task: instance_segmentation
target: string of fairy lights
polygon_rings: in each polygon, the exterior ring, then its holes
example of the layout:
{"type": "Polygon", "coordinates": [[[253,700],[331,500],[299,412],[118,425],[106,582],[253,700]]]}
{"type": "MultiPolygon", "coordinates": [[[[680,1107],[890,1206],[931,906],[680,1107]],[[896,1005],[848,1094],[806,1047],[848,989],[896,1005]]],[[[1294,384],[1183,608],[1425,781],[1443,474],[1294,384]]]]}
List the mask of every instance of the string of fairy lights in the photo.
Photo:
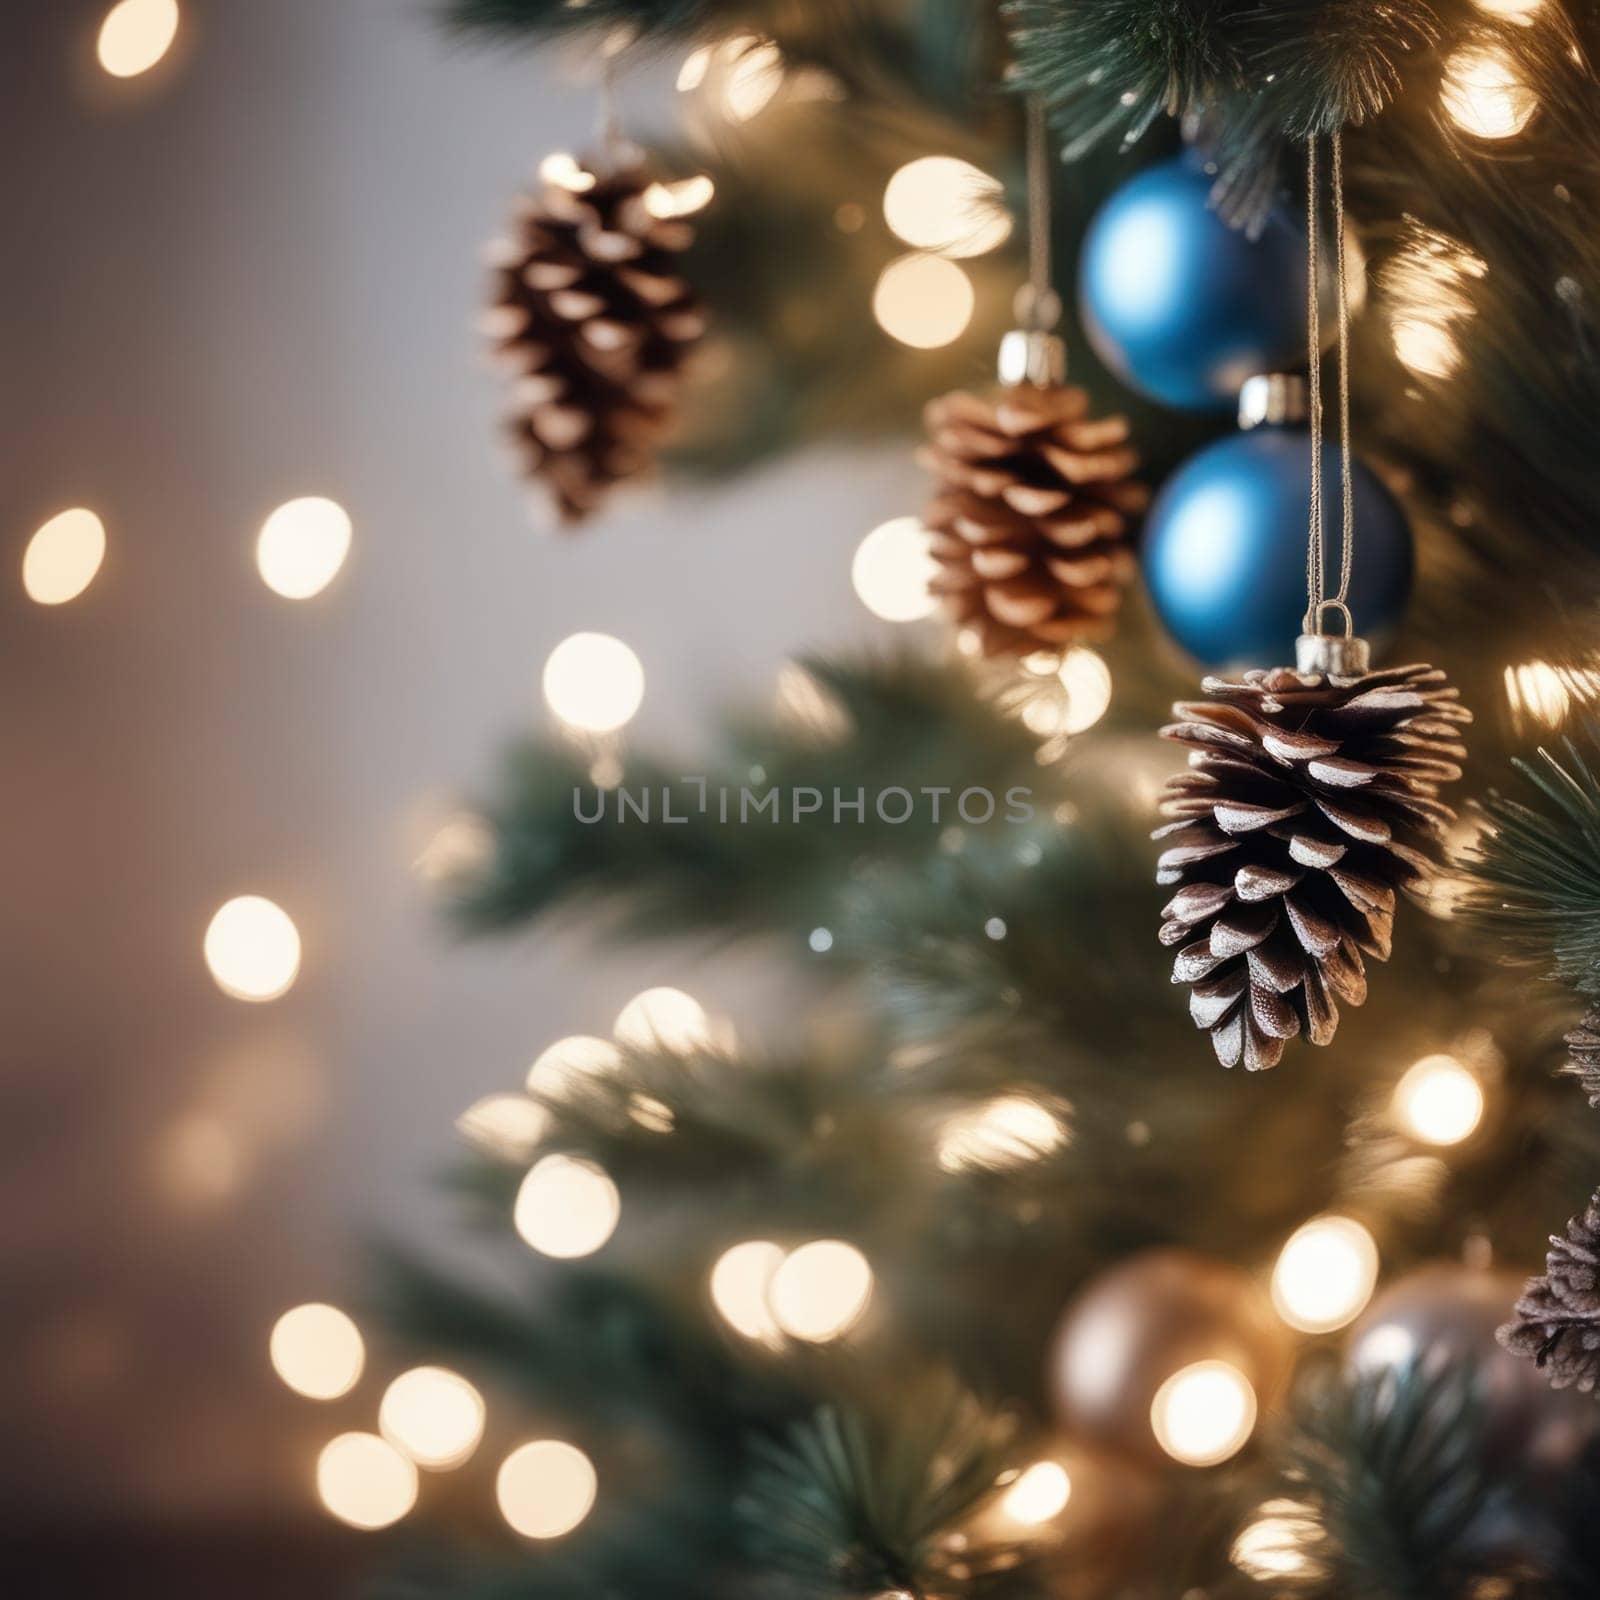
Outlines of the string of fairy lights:
{"type": "MultiPolygon", "coordinates": [[[[550,1118],[539,1101],[591,1076],[621,1072],[627,1048],[683,1052],[730,1048],[732,1029],[683,991],[659,986],[633,998],[605,1036],[572,1036],[552,1042],[530,1066],[523,1089],[486,1095],[461,1115],[459,1132],[489,1155],[525,1166],[510,1220],[529,1249],[557,1264],[611,1247],[626,1198],[600,1163],[543,1148],[550,1118]]],[[[999,248],[1012,230],[997,180],[963,159],[932,153],[904,164],[886,184],[884,220],[905,249],[882,267],[871,309],[884,334],[914,349],[936,349],[958,339],[972,320],[977,293],[961,262],[999,248]]],[[[423,1476],[467,1468],[491,1433],[485,1396],[462,1374],[424,1364],[391,1375],[365,1428],[335,1433],[316,1456],[315,1489],[328,1514],[357,1529],[395,1525],[419,1502],[423,1476]]],[[[705,1271],[705,1305],[735,1336],[775,1350],[879,1336],[875,1274],[866,1253],[848,1238],[750,1239],[723,1250],[705,1271]]],[[[1371,1300],[1382,1269],[1378,1243],[1358,1217],[1325,1214],[1305,1221],[1264,1266],[1276,1315],[1287,1328],[1312,1339],[1348,1328],[1371,1300]]],[[[1420,379],[1445,379],[1456,370],[1482,260],[1448,236],[1421,229],[1405,240],[1381,277],[1398,358],[1420,379]]],[[[620,736],[645,701],[645,667],[626,642],[601,632],[575,632],[550,651],[542,673],[544,699],[564,730],[594,748],[596,765],[621,778],[620,736]]],[[[1198,1470],[1231,1459],[1253,1435],[1259,1406],[1250,1375],[1226,1359],[1206,1358],[1167,1374],[1150,1401],[1150,1431],[1169,1459],[1198,1470]]],[[[507,1526],[530,1541],[560,1539],[583,1525],[601,1490],[594,1463],[576,1442],[540,1436],[499,1445],[493,1495],[507,1526]]],[[[303,963],[300,935],[290,913],[260,894],[240,894],[218,907],[200,941],[204,963],[222,993],[252,1005],[280,1000],[293,989],[303,963]]],[[[953,1182],[972,1170],[1025,1166],[1071,1146],[1070,1107],[1014,1091],[952,1114],[939,1129],[932,1157],[953,1182]]],[[[284,501],[259,525],[254,554],[260,581],[286,601],[310,601],[334,583],[352,551],[353,521],[334,500],[309,495],[284,501]]],[[[290,1391],[321,1406],[348,1403],[369,1373],[368,1343],[347,1311],[317,1301],[285,1310],[267,1340],[271,1366],[290,1391]]],[[[680,70],[678,88],[709,99],[727,120],[747,123],[781,98],[827,98],[837,92],[824,73],[790,67],[774,43],[744,33],[694,51],[680,70]]],[[[1398,1078],[1387,1113],[1396,1132],[1439,1151],[1471,1141],[1490,1112],[1490,1079],[1477,1063],[1431,1053],[1398,1078]]],[[[872,615],[895,624],[930,616],[928,535],[915,517],[887,521],[863,539],[851,565],[854,590],[872,615]]],[[[1441,108],[1460,130],[1483,140],[1513,139],[1540,109],[1507,54],[1474,46],[1446,63],[1441,108]]],[[[43,608],[74,602],[90,588],[108,556],[108,527],[96,511],[77,505],[48,518],[29,538],[20,564],[24,594],[43,608]]],[[[1040,737],[1079,734],[1101,717],[1111,699],[1111,674],[1095,652],[1079,649],[1025,664],[1066,693],[1027,701],[1019,712],[1040,737]]],[[[95,45],[103,71],[120,80],[151,71],[172,50],[182,24],[178,0],[121,0],[105,14],[95,45]]],[[[1064,1451],[1047,1453],[1003,1484],[998,1513],[1019,1528],[1047,1524],[1064,1514],[1074,1489],[1064,1451]]],[[[1288,1501],[1267,1503],[1234,1546],[1237,1565],[1259,1576],[1290,1571],[1304,1537],[1296,1505],[1288,1501]]],[[[413,864],[423,878],[442,881],[482,860],[491,842],[482,818],[457,812],[439,825],[413,864]]],[[[1506,693],[1517,716],[1553,725],[1567,713],[1571,684],[1544,662],[1507,668],[1506,693]]],[[[698,208],[712,197],[709,178],[664,187],[654,202],[664,215],[698,208]]],[[[779,692],[805,716],[827,721],[816,684],[791,670],[779,692]]],[[[629,1111],[641,1127],[670,1139],[672,1111],[649,1095],[634,1094],[629,1111]]],[[[1483,11],[1531,25],[1546,0],[1475,0],[1483,11]]],[[[834,221],[847,234],[864,225],[859,207],[841,206],[834,221]]],[[[810,947],[823,954],[833,935],[817,928],[810,947]]]]}

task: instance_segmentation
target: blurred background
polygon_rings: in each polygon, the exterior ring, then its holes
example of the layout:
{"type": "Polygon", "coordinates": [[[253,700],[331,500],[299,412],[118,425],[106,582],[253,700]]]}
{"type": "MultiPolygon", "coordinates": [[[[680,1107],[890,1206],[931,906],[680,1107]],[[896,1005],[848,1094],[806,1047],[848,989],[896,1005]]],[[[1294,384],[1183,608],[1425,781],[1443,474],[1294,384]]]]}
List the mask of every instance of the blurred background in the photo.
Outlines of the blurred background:
{"type": "MultiPolygon", "coordinates": [[[[560,540],[541,531],[496,445],[500,395],[475,331],[488,241],[543,152],[588,140],[595,96],[550,58],[453,51],[413,0],[186,0],[173,44],[147,72],[113,77],[97,56],[102,0],[24,0],[7,8],[0,88],[12,246],[4,255],[3,651],[9,757],[0,918],[6,973],[0,1227],[3,1578],[10,1593],[63,1593],[116,1549],[115,1593],[196,1592],[211,1547],[232,1592],[283,1592],[278,1567],[308,1574],[300,1593],[334,1592],[339,1536],[313,1517],[308,1475],[327,1423],[273,1379],[266,1339],[278,1313],[302,1300],[348,1301],[363,1246],[377,1235],[443,1243],[451,1226],[431,1181],[451,1150],[451,1121],[477,1094],[513,1082],[550,1038],[605,1027],[646,982],[686,981],[711,1002],[744,979],[641,958],[595,966],[576,937],[457,947],[432,907],[429,878],[462,842],[458,809],[505,736],[543,721],[538,671],[555,642],[581,628],[628,640],[647,673],[638,736],[693,747],[707,708],[766,683],[797,643],[847,643],[873,625],[849,590],[849,555],[866,527],[915,506],[920,476],[903,451],[790,461],[717,491],[648,492],[617,504],[602,537],[560,540]],[[208,970],[202,941],[217,909],[238,896],[265,896],[291,919],[301,947],[293,989],[270,1005],[230,998],[208,970]],[[318,594],[286,599],[257,570],[257,536],[275,507],[311,495],[337,502],[353,529],[347,559],[318,594]],[[104,524],[104,561],[70,603],[36,604],[22,578],[25,548],[50,517],[78,506],[104,524]]],[[[649,129],[672,90],[645,78],[629,84],[629,119],[649,129]]]]}

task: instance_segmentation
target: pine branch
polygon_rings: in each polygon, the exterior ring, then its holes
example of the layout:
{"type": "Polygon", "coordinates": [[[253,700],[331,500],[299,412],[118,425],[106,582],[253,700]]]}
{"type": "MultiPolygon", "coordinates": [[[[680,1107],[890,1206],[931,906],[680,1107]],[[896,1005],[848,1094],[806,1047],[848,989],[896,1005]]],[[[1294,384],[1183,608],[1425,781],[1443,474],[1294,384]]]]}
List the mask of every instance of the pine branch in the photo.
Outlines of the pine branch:
{"type": "Polygon", "coordinates": [[[1021,1546],[975,1544],[951,1538],[994,1492],[1014,1430],[1010,1420],[986,1413],[969,1397],[947,1383],[880,1418],[826,1406],[791,1428],[783,1442],[757,1441],[752,1450],[757,1464],[740,1505],[749,1547],[758,1562],[788,1572],[798,1595],[828,1597],[901,1591],[918,1596],[1023,1596],[1038,1593],[1021,1546]]]}
{"type": "Polygon", "coordinates": [[[1125,147],[1137,142],[1162,113],[1180,117],[1205,105],[1221,86],[1238,83],[1245,69],[1239,23],[1249,8],[1248,0],[1013,0],[1005,7],[1021,86],[1044,97],[1061,138],[1063,157],[1072,162],[1115,135],[1125,147]]]}
{"type": "Polygon", "coordinates": [[[1471,863],[1476,887],[1465,913],[1513,959],[1528,962],[1584,994],[1600,994],[1600,777],[1593,763],[1600,750],[1600,717],[1586,712],[1577,737],[1563,738],[1557,753],[1541,748],[1533,760],[1514,763],[1532,790],[1532,803],[1495,792],[1483,803],[1490,830],[1471,863]]]}
{"type": "Polygon", "coordinates": [[[1349,1378],[1329,1378],[1312,1388],[1288,1438],[1286,1454],[1290,1507],[1278,1510],[1294,1529],[1295,1570],[1272,1579],[1281,1592],[1343,1600],[1435,1600],[1459,1593],[1464,1570],[1470,1570],[1469,1533],[1495,1494],[1483,1473],[1481,1402],[1470,1370],[1409,1365],[1349,1378]]]}
{"type": "MultiPolygon", "coordinates": [[[[861,864],[921,862],[951,826],[959,793],[985,787],[997,798],[990,832],[1007,832],[1005,793],[1021,785],[1040,807],[1051,802],[1052,779],[1037,766],[1033,736],[978,702],[964,670],[901,657],[886,662],[805,664],[821,698],[818,717],[798,719],[780,712],[729,725],[722,752],[703,767],[704,785],[679,775],[684,768],[632,757],[622,780],[625,791],[652,796],[651,818],[618,820],[618,799],[596,792],[576,758],[560,748],[527,743],[510,752],[500,800],[489,809],[496,845],[489,866],[462,891],[458,913],[464,925],[481,932],[511,926],[577,902],[612,913],[613,925],[627,938],[678,932],[778,931],[802,938],[830,922],[861,864]],[[891,788],[920,797],[908,821],[886,820],[876,801],[891,788]],[[584,822],[577,808],[592,818],[597,804],[610,805],[604,822],[584,822]],[[938,818],[924,789],[943,793],[938,818]],[[778,809],[758,809],[773,795],[778,809]]],[[[895,799],[886,814],[892,820],[905,803],[895,799]]]]}

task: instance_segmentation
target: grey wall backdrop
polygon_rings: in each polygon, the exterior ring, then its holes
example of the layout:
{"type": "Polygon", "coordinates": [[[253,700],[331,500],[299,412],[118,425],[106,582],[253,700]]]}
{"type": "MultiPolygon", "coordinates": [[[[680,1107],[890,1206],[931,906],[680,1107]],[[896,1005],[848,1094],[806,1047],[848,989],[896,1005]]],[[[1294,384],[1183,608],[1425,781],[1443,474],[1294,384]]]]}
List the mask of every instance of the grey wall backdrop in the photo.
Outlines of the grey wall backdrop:
{"type": "MultiPolygon", "coordinates": [[[[357,1304],[363,1241],[385,1231],[444,1250],[456,1239],[430,1177],[450,1153],[453,1116],[479,1093],[516,1082],[539,1047],[564,1032],[602,1029],[645,982],[678,981],[737,1015],[753,1004],[751,972],[699,966],[690,951],[597,964],[577,934],[468,948],[448,942],[411,867],[429,821],[489,771],[499,741],[540,717],[538,671],[549,648],[579,627],[619,633],[644,659],[649,691],[633,739],[690,742],[715,703],[764,689],[789,650],[873,633],[848,584],[848,554],[865,529],[916,504],[916,472],[898,457],[796,460],[716,495],[671,491],[630,503],[579,540],[535,534],[494,444],[495,387],[473,339],[482,245],[540,154],[586,141],[593,97],[546,59],[487,58],[446,47],[415,0],[184,0],[179,46],[149,76],[114,84],[93,64],[99,0],[12,0],[0,52],[7,244],[0,266],[3,328],[0,631],[6,760],[0,851],[0,1247],[2,1492],[10,1504],[177,1514],[309,1503],[309,1462],[333,1419],[278,1388],[265,1361],[265,1335],[280,1309],[307,1298],[357,1304]],[[216,906],[243,891],[267,894],[292,913],[305,943],[301,981],[275,1005],[224,998],[201,963],[201,935],[216,906]],[[254,536],[268,510],[302,493],[337,498],[356,523],[351,561],[323,596],[296,605],[269,593],[253,569],[254,536]],[[103,572],[82,599],[58,609],[30,604],[17,576],[26,539],[51,512],[80,502],[100,512],[110,536],[103,572]]],[[[382,1379],[376,1372],[338,1425],[368,1425],[382,1379]]],[[[646,123],[671,97],[643,84],[629,97],[646,123]]]]}

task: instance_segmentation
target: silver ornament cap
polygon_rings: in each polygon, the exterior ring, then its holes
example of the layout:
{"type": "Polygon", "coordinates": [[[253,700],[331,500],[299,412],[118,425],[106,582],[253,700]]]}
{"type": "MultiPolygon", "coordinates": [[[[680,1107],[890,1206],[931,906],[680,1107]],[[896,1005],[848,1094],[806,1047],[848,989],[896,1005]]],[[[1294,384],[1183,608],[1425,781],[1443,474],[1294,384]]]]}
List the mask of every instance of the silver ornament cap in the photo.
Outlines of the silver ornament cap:
{"type": "Polygon", "coordinates": [[[1308,414],[1308,386],[1303,376],[1291,373],[1271,373],[1252,376],[1240,387],[1238,421],[1240,429],[1248,430],[1265,425],[1289,425],[1304,422],[1308,414]]]}
{"type": "Polygon", "coordinates": [[[1330,635],[1317,633],[1299,635],[1296,646],[1296,667],[1299,672],[1351,678],[1363,676],[1370,671],[1370,648],[1367,641],[1354,635],[1330,635]]]}

